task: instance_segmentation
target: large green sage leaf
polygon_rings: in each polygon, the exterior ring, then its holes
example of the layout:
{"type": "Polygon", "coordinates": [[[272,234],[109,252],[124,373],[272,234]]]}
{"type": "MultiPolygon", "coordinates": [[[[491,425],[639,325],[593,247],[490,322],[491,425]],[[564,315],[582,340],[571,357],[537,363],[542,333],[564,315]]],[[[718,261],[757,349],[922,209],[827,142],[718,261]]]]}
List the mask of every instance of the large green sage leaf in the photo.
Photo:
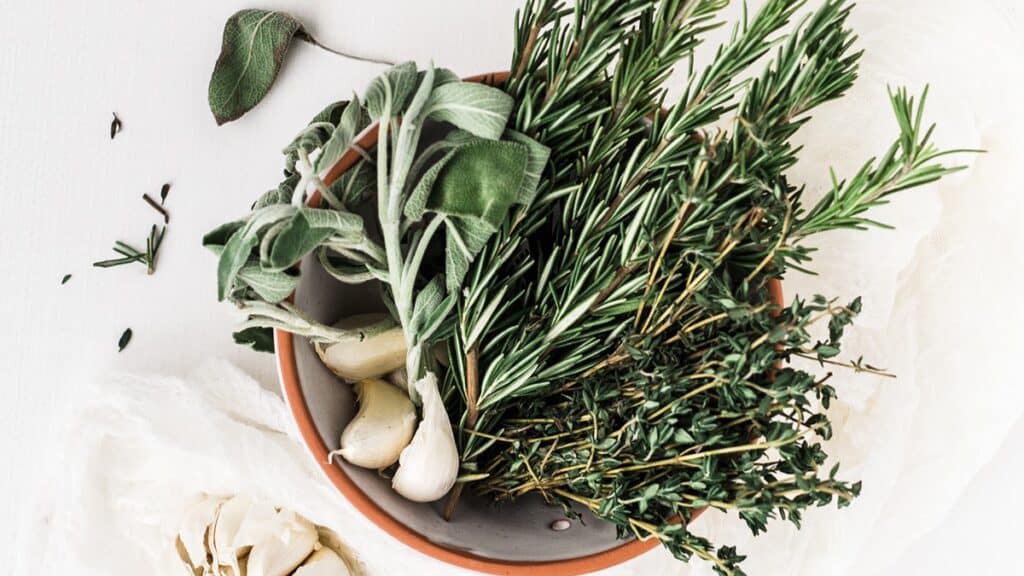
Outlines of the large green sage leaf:
{"type": "Polygon", "coordinates": [[[526,173],[528,154],[527,148],[523,145],[511,142],[480,140],[471,144],[458,148],[438,172],[432,186],[426,205],[427,210],[446,215],[479,219],[496,228],[501,224],[509,208],[517,199],[520,187],[526,173]]]}
{"type": "Polygon", "coordinates": [[[390,115],[400,115],[404,110],[418,84],[418,76],[415,63],[411,62],[405,62],[395,66],[373,80],[365,93],[365,106],[373,120],[379,120],[386,110],[390,109],[390,115]]]}
{"type": "Polygon", "coordinates": [[[285,226],[278,233],[269,252],[269,261],[262,264],[269,270],[283,270],[293,265],[315,249],[333,234],[352,236],[359,234],[364,230],[363,220],[355,214],[335,210],[304,208],[297,212],[285,226]]]}
{"type": "MultiPolygon", "coordinates": [[[[218,264],[218,299],[223,300],[233,291],[236,277],[239,271],[246,263],[252,250],[259,243],[259,232],[266,227],[291,216],[297,210],[291,206],[283,205],[276,205],[263,208],[252,213],[247,221],[233,232],[221,251],[218,264]]],[[[219,228],[206,236],[214,235],[211,242],[216,238],[215,232],[222,236],[226,231],[228,224],[219,228]]]]}
{"type": "Polygon", "coordinates": [[[409,220],[418,221],[429,211],[443,218],[446,228],[446,277],[449,290],[455,290],[460,284],[473,258],[502,223],[509,209],[520,197],[523,183],[527,178],[530,152],[527,145],[514,142],[488,140],[476,138],[453,149],[427,169],[406,201],[404,213],[409,220]]]}
{"type": "Polygon", "coordinates": [[[358,206],[372,193],[376,185],[376,175],[371,165],[364,161],[361,161],[345,172],[327,188],[346,206],[358,206]]]}
{"type": "Polygon", "coordinates": [[[497,229],[484,220],[473,218],[462,218],[455,216],[446,216],[445,220],[446,228],[446,274],[447,286],[450,292],[456,292],[460,286],[475,255],[480,252],[490,237],[497,229]]]}
{"type": "Polygon", "coordinates": [[[246,222],[245,220],[237,220],[220,225],[203,236],[202,241],[202,245],[212,251],[215,255],[220,256],[224,247],[235,232],[244,226],[246,222]]]}
{"type": "Polygon", "coordinates": [[[265,270],[255,263],[244,266],[238,273],[238,279],[254,290],[260,298],[269,303],[278,303],[287,298],[295,289],[298,283],[299,277],[280,271],[265,270]]]}
{"type": "Polygon", "coordinates": [[[218,125],[237,119],[257,104],[267,94],[279,71],[284,57],[294,36],[303,28],[295,18],[285,13],[249,9],[237,12],[227,20],[224,30],[222,48],[210,80],[208,95],[209,105],[218,125]]]}
{"type": "Polygon", "coordinates": [[[418,341],[427,341],[439,328],[454,306],[456,293],[450,291],[446,297],[444,284],[440,276],[436,276],[418,291],[413,309],[410,328],[418,341]]]}
{"type": "Polygon", "coordinates": [[[307,125],[282,151],[286,158],[286,171],[289,175],[295,172],[294,166],[298,158],[298,153],[300,149],[309,153],[325,144],[331,137],[346,111],[350,109],[349,101],[339,101],[329,105],[319,112],[307,125]]]}
{"type": "Polygon", "coordinates": [[[318,173],[333,166],[343,155],[352,143],[355,136],[369,124],[369,117],[364,110],[357,97],[353,95],[353,99],[339,119],[330,137],[322,147],[320,155],[315,163],[315,171],[318,173]]]}
{"type": "Polygon", "coordinates": [[[435,120],[448,122],[479,137],[494,140],[500,138],[504,130],[514,102],[513,98],[502,90],[478,83],[462,82],[449,82],[438,86],[432,92],[424,110],[424,116],[435,120]]]}

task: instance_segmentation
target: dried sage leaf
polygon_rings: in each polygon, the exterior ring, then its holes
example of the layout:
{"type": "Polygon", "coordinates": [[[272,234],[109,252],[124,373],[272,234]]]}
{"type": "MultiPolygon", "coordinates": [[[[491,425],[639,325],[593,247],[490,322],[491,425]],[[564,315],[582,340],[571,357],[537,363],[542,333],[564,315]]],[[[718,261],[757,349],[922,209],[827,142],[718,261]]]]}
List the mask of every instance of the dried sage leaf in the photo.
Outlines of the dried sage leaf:
{"type": "Polygon", "coordinates": [[[210,80],[208,96],[209,105],[218,125],[237,119],[257,104],[265,97],[278,74],[283,60],[292,40],[302,28],[301,24],[293,17],[286,13],[262,10],[248,9],[239,11],[229,18],[225,25],[221,51],[210,80]]]}
{"type": "Polygon", "coordinates": [[[118,352],[123,351],[130,341],[132,337],[133,333],[131,328],[127,328],[120,337],[118,341],[118,352]]]}

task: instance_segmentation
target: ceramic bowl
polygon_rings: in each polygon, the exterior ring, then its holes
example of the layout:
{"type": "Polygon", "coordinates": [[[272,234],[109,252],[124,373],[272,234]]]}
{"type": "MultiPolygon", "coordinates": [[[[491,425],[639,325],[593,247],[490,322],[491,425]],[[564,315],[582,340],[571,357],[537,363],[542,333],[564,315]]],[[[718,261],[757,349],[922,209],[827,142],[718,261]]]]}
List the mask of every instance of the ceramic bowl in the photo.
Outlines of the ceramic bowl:
{"type": "MultiPolygon", "coordinates": [[[[369,520],[400,541],[436,559],[473,570],[495,574],[565,575],[596,571],[625,561],[657,546],[657,540],[618,540],[614,526],[602,521],[580,507],[583,522],[573,521],[568,530],[553,531],[552,522],[565,518],[560,508],[548,505],[538,495],[499,505],[472,495],[472,490],[463,491],[456,513],[449,523],[440,517],[444,500],[430,504],[414,503],[399,496],[377,472],[350,465],[337,457],[330,463],[327,453],[338,448],[341,432],[357,410],[352,386],[337,379],[319,360],[312,346],[304,339],[278,330],[275,335],[277,363],[284,395],[312,456],[334,486],[369,520]]],[[[330,324],[339,318],[362,312],[383,311],[377,286],[349,286],[338,283],[325,273],[315,259],[309,258],[301,264],[302,278],[294,296],[296,304],[318,321],[330,324]]],[[[328,173],[324,181],[329,185],[361,158],[351,148],[328,173]]],[[[357,142],[364,150],[372,149],[378,140],[375,126],[360,134],[357,142]]],[[[466,79],[494,84],[503,82],[506,74],[494,74],[466,79]]],[[[781,286],[773,285],[773,299],[781,303],[781,286]]]]}

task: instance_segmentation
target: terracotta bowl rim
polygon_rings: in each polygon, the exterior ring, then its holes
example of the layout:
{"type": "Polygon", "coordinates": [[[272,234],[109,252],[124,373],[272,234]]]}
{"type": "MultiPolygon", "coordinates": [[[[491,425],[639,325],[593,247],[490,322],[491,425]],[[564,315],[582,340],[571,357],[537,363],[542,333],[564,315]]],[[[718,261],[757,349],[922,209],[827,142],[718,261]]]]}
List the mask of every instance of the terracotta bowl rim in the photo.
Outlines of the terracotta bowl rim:
{"type": "MultiPolygon", "coordinates": [[[[331,482],[355,508],[379,528],[408,546],[435,559],[464,568],[492,574],[509,575],[540,575],[561,576],[599,571],[628,561],[658,546],[659,542],[654,538],[629,540],[616,547],[600,552],[574,558],[550,561],[506,561],[474,555],[468,552],[439,545],[398,521],[376,503],[339,467],[329,462],[328,456],[329,450],[319,434],[304,396],[298,373],[293,334],[275,329],[275,354],[279,378],[285,399],[303,440],[317,464],[331,482]]],[[[323,180],[328,186],[355,164],[362,156],[351,147],[328,172],[323,180]]],[[[465,81],[480,82],[493,85],[503,83],[510,74],[506,71],[466,77],[465,81]]],[[[377,125],[373,124],[357,137],[357,144],[365,150],[373,147],[377,140],[377,125]]],[[[768,285],[771,298],[777,304],[783,303],[781,282],[773,278],[768,285]]],[[[319,205],[320,199],[318,192],[310,198],[310,205],[319,205]]],[[[691,521],[697,518],[704,510],[695,511],[691,521]]]]}

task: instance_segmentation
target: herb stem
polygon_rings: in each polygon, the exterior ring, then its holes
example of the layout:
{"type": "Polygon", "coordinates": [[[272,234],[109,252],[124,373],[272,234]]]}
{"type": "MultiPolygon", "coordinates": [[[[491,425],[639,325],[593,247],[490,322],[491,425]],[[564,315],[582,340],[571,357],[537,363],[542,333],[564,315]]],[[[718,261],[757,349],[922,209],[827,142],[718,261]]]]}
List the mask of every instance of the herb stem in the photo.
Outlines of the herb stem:
{"type": "Polygon", "coordinates": [[[165,224],[169,223],[169,213],[164,206],[163,206],[151,197],[148,193],[144,193],[142,197],[143,197],[144,201],[148,204],[163,216],[165,224]]]}

